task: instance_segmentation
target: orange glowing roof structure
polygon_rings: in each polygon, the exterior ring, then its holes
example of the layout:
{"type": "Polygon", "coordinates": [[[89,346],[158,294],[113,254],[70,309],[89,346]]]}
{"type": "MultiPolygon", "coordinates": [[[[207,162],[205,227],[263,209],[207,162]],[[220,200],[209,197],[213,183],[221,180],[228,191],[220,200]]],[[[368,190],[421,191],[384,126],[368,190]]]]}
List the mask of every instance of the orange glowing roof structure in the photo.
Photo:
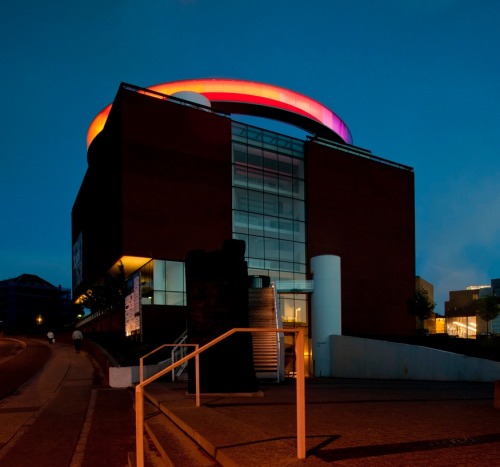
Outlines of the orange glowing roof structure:
{"type": "MultiPolygon", "coordinates": [[[[200,79],[184,80],[160,84],[152,86],[147,89],[166,96],[185,91],[193,92],[203,95],[213,104],[214,108],[231,113],[253,115],[268,118],[274,118],[313,131],[314,133],[333,134],[346,143],[351,144],[352,140],[348,127],[336,114],[318,102],[304,95],[273,85],[243,80],[210,78],[211,79],[200,79]]],[[[97,134],[101,132],[105,124],[111,108],[111,103],[95,117],[90,126],[87,135],[87,145],[88,147],[97,134]]],[[[154,97],[162,97],[157,95],[150,94],[154,97]]]]}

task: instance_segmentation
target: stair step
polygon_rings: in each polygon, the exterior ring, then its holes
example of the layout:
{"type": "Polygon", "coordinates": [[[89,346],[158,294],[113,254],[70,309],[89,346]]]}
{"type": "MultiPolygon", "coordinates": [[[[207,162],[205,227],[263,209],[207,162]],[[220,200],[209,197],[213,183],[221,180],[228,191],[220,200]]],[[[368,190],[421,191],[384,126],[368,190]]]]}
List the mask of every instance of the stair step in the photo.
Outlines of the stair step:
{"type": "Polygon", "coordinates": [[[145,421],[145,429],[160,453],[163,460],[167,466],[198,467],[211,467],[220,465],[194,441],[170,420],[163,412],[159,412],[145,421]]]}
{"type": "MultiPolygon", "coordinates": [[[[272,332],[261,333],[257,332],[252,332],[254,368],[259,379],[264,374],[268,377],[272,374],[274,378],[278,370],[278,359],[277,334],[272,332]]],[[[274,289],[268,288],[262,289],[249,289],[249,323],[251,327],[260,328],[276,328],[276,311],[274,305],[274,289]]]]}
{"type": "MultiPolygon", "coordinates": [[[[176,425],[216,460],[213,465],[228,467],[258,465],[301,465],[302,461],[296,461],[296,443],[293,428],[290,439],[273,438],[269,441],[266,427],[253,423],[245,418],[239,419],[228,413],[210,405],[221,400],[219,396],[214,399],[208,396],[202,399],[201,407],[196,407],[194,399],[186,396],[187,387],[170,383],[151,383],[145,390],[144,395],[150,400],[176,425]]],[[[246,396],[228,396],[224,398],[224,404],[234,405],[238,412],[247,405],[241,398],[246,396]]],[[[290,422],[292,425],[295,415],[294,410],[291,406],[290,422]]],[[[183,461],[176,464],[182,467],[190,465],[183,461]]],[[[266,377],[270,379],[276,378],[269,372],[266,377]]],[[[264,397],[260,393],[253,397],[264,397]]]]}

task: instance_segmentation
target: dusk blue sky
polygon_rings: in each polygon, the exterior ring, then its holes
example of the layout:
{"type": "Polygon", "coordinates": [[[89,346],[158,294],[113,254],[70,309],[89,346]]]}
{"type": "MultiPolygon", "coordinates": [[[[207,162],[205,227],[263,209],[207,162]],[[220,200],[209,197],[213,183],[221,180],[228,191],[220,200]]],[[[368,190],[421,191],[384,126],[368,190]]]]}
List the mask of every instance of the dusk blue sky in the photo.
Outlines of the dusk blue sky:
{"type": "MultiPolygon", "coordinates": [[[[59,0],[3,0],[0,4],[0,226],[0,281],[25,273],[36,274],[57,286],[71,287],[71,209],[86,170],[86,132],[94,116],[114,98],[121,81],[144,87],[164,82],[190,78],[223,77],[261,81],[290,89],[315,99],[338,114],[348,124],[356,145],[371,150],[374,154],[415,168],[416,273],[434,285],[438,312],[442,312],[449,291],[489,282],[500,275],[500,4],[498,0],[240,0],[88,0],[82,3],[59,0]]],[[[383,277],[374,277],[383,287],[383,277]]]]}

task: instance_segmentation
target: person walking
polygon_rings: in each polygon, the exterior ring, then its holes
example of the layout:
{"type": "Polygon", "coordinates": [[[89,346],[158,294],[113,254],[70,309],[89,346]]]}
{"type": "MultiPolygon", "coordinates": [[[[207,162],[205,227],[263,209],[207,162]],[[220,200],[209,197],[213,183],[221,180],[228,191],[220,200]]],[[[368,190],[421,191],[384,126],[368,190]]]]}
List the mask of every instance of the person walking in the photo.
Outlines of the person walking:
{"type": "Polygon", "coordinates": [[[77,329],[75,329],[72,335],[73,343],[74,343],[74,347],[77,353],[79,353],[81,349],[82,345],[83,335],[81,331],[77,329]]]}

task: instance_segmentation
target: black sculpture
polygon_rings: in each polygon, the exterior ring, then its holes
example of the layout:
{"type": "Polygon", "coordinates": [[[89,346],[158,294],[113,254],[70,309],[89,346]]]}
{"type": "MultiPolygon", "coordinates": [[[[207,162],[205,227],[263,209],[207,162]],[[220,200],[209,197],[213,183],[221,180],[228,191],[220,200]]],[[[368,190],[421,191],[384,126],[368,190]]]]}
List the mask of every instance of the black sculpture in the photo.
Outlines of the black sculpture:
{"type": "MultiPolygon", "coordinates": [[[[246,262],[244,258],[245,242],[238,240],[226,240],[221,251],[207,252],[200,250],[191,251],[186,257],[186,282],[188,313],[187,323],[188,341],[202,346],[217,337],[234,328],[249,328],[248,309],[248,274],[246,262]]],[[[230,393],[253,392],[258,391],[258,386],[253,363],[252,338],[250,333],[238,332],[217,344],[200,355],[200,393],[230,393]]],[[[194,359],[189,362],[189,393],[195,393],[194,359]]]]}

